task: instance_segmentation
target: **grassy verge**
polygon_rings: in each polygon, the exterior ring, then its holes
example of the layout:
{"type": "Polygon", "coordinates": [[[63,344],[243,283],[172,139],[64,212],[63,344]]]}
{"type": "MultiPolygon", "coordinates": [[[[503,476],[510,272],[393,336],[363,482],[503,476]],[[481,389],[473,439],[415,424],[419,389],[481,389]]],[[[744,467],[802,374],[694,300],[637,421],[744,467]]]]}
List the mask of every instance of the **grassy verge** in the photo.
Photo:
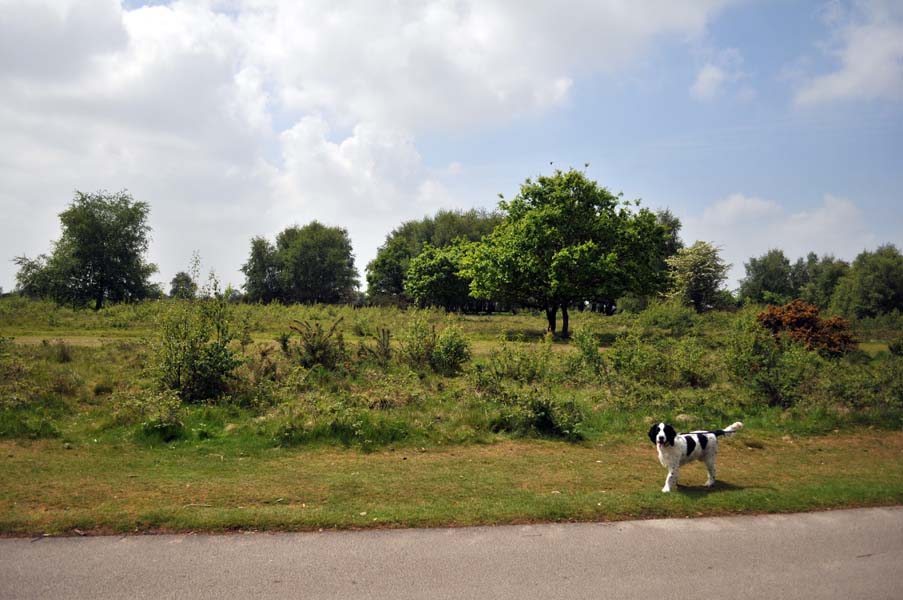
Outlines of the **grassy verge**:
{"type": "Polygon", "coordinates": [[[705,471],[699,462],[685,467],[678,493],[659,493],[665,474],[648,443],[622,435],[583,445],[538,440],[439,448],[398,448],[369,453],[331,448],[259,448],[246,451],[227,447],[207,448],[203,444],[145,448],[89,443],[74,446],[60,441],[0,441],[0,531],[7,535],[179,531],[274,530],[465,525],[555,521],[586,521],[794,511],[903,503],[903,472],[898,468],[903,449],[903,433],[862,429],[828,435],[794,438],[749,430],[722,445],[719,457],[719,482],[713,490],[704,489],[705,471]]]}

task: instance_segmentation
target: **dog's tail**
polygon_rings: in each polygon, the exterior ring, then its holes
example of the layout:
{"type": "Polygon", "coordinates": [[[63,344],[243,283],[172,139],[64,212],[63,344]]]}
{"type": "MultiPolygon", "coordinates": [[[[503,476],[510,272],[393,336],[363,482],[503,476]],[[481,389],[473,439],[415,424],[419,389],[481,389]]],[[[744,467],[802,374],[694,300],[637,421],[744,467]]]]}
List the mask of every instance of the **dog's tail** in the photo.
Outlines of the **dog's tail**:
{"type": "Polygon", "coordinates": [[[726,428],[712,432],[716,437],[723,436],[730,436],[734,434],[738,431],[743,428],[743,423],[738,421],[726,428]]]}

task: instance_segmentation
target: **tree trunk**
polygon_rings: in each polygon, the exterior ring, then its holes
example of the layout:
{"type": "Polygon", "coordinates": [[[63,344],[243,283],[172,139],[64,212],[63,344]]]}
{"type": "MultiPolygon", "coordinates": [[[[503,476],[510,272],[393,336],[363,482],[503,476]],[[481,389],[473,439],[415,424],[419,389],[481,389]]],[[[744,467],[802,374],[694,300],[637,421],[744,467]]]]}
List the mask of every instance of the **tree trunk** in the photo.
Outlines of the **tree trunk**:
{"type": "Polygon", "coordinates": [[[546,313],[548,324],[547,332],[548,331],[554,334],[556,331],[556,327],[557,307],[550,307],[546,309],[546,313]]]}
{"type": "Polygon", "coordinates": [[[562,312],[562,337],[566,339],[569,337],[569,317],[567,304],[562,304],[561,308],[562,312]]]}

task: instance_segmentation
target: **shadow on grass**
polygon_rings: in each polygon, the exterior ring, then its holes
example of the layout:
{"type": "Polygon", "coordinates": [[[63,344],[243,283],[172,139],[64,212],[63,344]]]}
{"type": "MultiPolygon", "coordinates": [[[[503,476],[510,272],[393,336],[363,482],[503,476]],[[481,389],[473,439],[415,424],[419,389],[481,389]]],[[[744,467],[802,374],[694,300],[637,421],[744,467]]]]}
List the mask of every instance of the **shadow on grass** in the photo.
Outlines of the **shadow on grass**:
{"type": "Polygon", "coordinates": [[[759,486],[750,487],[736,485],[728,482],[720,481],[716,481],[712,487],[707,487],[703,485],[695,486],[677,485],[677,491],[684,495],[693,498],[701,498],[710,494],[751,490],[774,490],[774,488],[759,486]]]}

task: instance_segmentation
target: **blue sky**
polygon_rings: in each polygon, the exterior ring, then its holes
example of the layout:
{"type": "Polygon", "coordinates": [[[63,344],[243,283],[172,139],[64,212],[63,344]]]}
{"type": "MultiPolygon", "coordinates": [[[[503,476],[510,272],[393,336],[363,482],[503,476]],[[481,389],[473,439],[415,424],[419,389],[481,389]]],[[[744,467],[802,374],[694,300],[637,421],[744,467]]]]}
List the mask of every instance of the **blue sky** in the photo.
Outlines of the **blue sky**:
{"type": "MultiPolygon", "coordinates": [[[[588,176],[652,208],[668,208],[682,220],[684,242],[700,239],[716,243],[733,266],[730,287],[743,275],[743,262],[777,246],[794,259],[811,250],[846,258],[889,241],[903,247],[903,3],[877,0],[842,2],[692,0],[570,3],[443,0],[392,3],[260,0],[198,0],[146,3],[111,0],[0,0],[0,149],[0,253],[5,257],[46,252],[59,233],[57,216],[77,190],[126,189],[151,206],[152,243],[149,253],[163,283],[188,267],[193,251],[224,280],[240,286],[252,235],[272,236],[288,225],[316,220],[348,228],[361,273],[393,226],[444,208],[494,207],[499,192],[511,197],[525,177],[589,163],[588,176]]],[[[15,265],[0,260],[0,287],[14,287],[15,265]]]]}

